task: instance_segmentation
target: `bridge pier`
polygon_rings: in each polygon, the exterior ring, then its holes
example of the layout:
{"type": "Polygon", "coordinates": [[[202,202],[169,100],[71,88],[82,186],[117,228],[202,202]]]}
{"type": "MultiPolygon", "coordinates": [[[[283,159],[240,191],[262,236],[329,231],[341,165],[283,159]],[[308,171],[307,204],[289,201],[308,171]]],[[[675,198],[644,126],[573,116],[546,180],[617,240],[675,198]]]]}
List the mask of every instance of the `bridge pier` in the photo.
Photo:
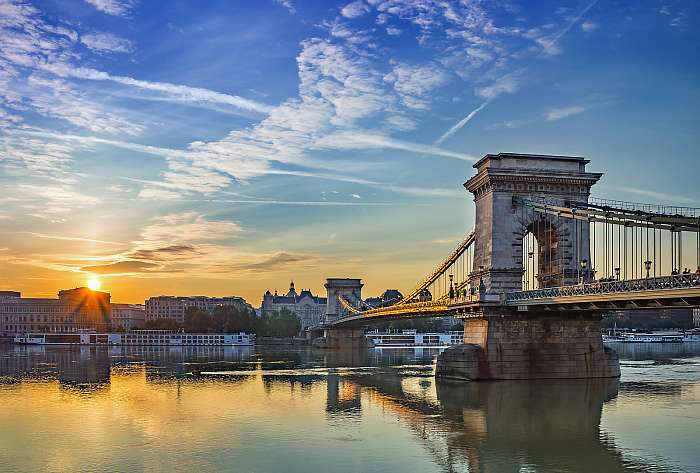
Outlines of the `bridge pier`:
{"type": "Polygon", "coordinates": [[[313,346],[316,348],[339,349],[357,349],[371,347],[371,342],[366,338],[363,328],[334,328],[324,330],[324,336],[313,341],[313,346]]]}
{"type": "Polygon", "coordinates": [[[472,380],[614,378],[620,376],[619,360],[615,351],[603,345],[600,327],[600,317],[590,314],[550,315],[546,313],[526,313],[485,315],[480,318],[464,319],[464,344],[451,347],[439,355],[436,370],[436,377],[472,380]]]}

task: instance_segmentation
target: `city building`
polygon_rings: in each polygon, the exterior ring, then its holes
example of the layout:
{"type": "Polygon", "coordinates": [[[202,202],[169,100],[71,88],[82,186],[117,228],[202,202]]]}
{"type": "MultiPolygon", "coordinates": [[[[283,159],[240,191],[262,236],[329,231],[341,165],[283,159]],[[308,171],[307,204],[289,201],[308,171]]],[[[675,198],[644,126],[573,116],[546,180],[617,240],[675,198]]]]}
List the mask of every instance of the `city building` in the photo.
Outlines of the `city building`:
{"type": "Polygon", "coordinates": [[[296,315],[299,319],[303,329],[312,326],[318,325],[326,311],[327,298],[313,295],[310,289],[304,289],[299,293],[296,292],[293,280],[288,291],[285,295],[278,295],[276,290],[273,295],[268,289],[263,296],[261,310],[261,314],[287,309],[296,315]]]}
{"type": "Polygon", "coordinates": [[[700,328],[700,308],[694,308],[693,311],[692,320],[693,318],[693,326],[696,328],[700,328]]]}
{"type": "Polygon", "coordinates": [[[148,299],[145,303],[145,313],[146,321],[150,321],[160,319],[172,319],[181,324],[185,322],[185,313],[189,307],[194,307],[211,313],[216,307],[227,306],[253,311],[253,307],[240,297],[234,296],[218,297],[196,296],[156,296],[148,299]]]}
{"type": "Polygon", "coordinates": [[[123,330],[127,331],[144,326],[145,321],[145,308],[143,304],[121,304],[111,303],[111,314],[112,330],[123,330]]]}
{"type": "Polygon", "coordinates": [[[398,302],[404,298],[401,292],[396,289],[387,289],[381,296],[377,297],[368,298],[364,300],[366,305],[373,308],[390,306],[398,302]]]}
{"type": "Polygon", "coordinates": [[[22,298],[20,292],[6,291],[0,292],[0,333],[4,336],[13,336],[33,332],[58,333],[70,333],[87,330],[102,332],[109,331],[111,320],[111,314],[110,293],[95,291],[82,287],[73,289],[59,291],[57,299],[47,298],[22,298]]]}

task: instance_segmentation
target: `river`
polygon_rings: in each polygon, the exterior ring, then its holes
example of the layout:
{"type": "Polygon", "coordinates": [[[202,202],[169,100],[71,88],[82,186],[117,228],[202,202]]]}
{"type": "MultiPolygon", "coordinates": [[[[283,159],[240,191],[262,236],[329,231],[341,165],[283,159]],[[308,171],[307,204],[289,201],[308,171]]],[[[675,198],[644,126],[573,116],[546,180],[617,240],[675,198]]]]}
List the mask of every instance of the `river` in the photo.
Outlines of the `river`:
{"type": "Polygon", "coordinates": [[[338,352],[244,348],[167,349],[163,348],[114,349],[0,346],[0,470],[7,472],[67,471],[322,472],[613,472],[622,471],[699,472],[700,463],[700,344],[614,344],[621,357],[622,377],[618,380],[574,381],[534,381],[474,383],[438,381],[433,376],[436,350],[403,349],[338,352]]]}

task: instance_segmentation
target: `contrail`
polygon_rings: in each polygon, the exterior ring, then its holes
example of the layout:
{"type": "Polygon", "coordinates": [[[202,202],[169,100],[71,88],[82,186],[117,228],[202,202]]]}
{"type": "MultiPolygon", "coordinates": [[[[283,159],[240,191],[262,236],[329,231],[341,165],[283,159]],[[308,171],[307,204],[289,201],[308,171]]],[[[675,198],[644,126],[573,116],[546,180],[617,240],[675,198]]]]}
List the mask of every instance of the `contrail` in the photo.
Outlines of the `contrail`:
{"type": "Polygon", "coordinates": [[[438,139],[434,144],[439,146],[445,140],[451,136],[466,125],[474,116],[486,106],[490,102],[486,101],[478,107],[472,111],[465,117],[453,126],[438,139]]]}
{"type": "Polygon", "coordinates": [[[555,35],[551,41],[544,45],[544,51],[546,51],[556,44],[560,38],[568,32],[576,23],[580,21],[583,16],[594,6],[598,3],[599,0],[594,0],[589,4],[563,29],[555,35]]]}

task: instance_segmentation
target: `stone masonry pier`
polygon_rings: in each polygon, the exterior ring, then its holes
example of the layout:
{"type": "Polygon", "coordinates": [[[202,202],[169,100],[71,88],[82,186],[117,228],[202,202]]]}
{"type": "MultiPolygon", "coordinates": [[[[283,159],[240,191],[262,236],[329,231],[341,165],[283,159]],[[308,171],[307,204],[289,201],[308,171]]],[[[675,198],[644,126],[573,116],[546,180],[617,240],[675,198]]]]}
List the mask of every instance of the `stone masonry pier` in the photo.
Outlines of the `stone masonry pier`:
{"type": "Polygon", "coordinates": [[[527,313],[522,315],[487,315],[482,318],[464,320],[464,344],[451,347],[439,355],[436,370],[436,377],[471,380],[559,379],[588,378],[611,378],[620,376],[619,362],[616,352],[603,345],[600,329],[600,317],[592,315],[556,315],[527,313]]]}

